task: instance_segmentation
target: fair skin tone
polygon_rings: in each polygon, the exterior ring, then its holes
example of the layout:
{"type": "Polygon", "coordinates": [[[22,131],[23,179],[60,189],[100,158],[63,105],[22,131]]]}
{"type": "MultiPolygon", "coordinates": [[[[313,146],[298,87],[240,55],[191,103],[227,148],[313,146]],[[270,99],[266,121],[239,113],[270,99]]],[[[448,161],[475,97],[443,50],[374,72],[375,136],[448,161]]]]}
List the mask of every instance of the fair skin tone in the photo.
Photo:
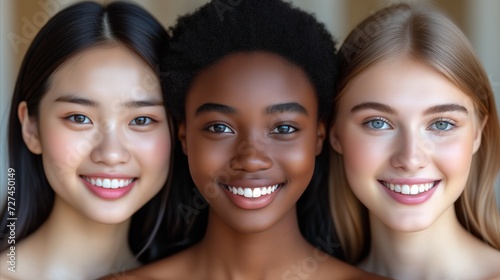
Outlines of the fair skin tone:
{"type": "Polygon", "coordinates": [[[471,99],[445,77],[432,69],[412,59],[396,59],[376,64],[365,70],[355,78],[343,94],[330,137],[330,142],[335,150],[343,156],[348,182],[356,196],[369,210],[371,237],[371,247],[367,258],[358,265],[361,269],[396,279],[497,279],[500,275],[500,253],[474,237],[460,225],[455,212],[454,203],[463,191],[468,177],[472,157],[479,147],[483,123],[479,119],[471,99]]]}
{"type": "Polygon", "coordinates": [[[186,119],[179,128],[179,134],[184,150],[188,157],[191,174],[198,188],[209,203],[209,219],[206,233],[202,241],[184,251],[171,257],[125,274],[138,279],[304,279],[348,279],[353,278],[370,279],[371,275],[366,274],[331,257],[308,243],[301,235],[296,215],[296,203],[306,188],[313,174],[315,157],[320,152],[325,135],[324,125],[317,118],[317,97],[309,80],[302,70],[279,56],[267,53],[255,52],[229,55],[199,74],[187,95],[186,104],[186,119]]]}
{"type": "MultiPolygon", "coordinates": [[[[132,268],[139,265],[128,246],[128,233],[131,216],[161,189],[168,175],[170,152],[170,133],[161,93],[155,73],[136,55],[121,45],[92,48],[77,54],[62,65],[53,75],[49,89],[40,102],[39,119],[29,118],[26,102],[22,102],[19,107],[19,118],[22,124],[24,140],[31,152],[42,155],[45,175],[56,194],[52,213],[40,228],[16,246],[17,264],[16,273],[8,272],[6,266],[2,265],[2,277],[13,279],[93,279],[113,272],[132,268]]],[[[6,263],[6,255],[2,253],[2,263],[6,263]]]]}

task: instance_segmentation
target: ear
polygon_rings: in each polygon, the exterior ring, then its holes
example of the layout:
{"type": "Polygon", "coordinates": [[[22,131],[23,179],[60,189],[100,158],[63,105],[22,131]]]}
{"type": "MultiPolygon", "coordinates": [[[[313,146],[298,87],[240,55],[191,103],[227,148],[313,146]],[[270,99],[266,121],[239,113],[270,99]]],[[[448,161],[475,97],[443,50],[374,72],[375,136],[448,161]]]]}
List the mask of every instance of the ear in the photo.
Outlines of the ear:
{"type": "Polygon", "coordinates": [[[488,116],[486,116],[484,120],[482,122],[480,126],[480,128],[476,129],[476,133],[474,138],[473,147],[473,154],[475,154],[479,148],[481,144],[482,134],[483,131],[488,119],[488,116]]]}
{"type": "Polygon", "coordinates": [[[338,138],[337,131],[336,133],[335,125],[332,125],[331,129],[330,127],[329,140],[331,146],[337,153],[342,154],[342,147],[338,138]]]}
{"type": "Polygon", "coordinates": [[[318,155],[321,153],[326,136],[326,126],[324,121],[320,121],[318,124],[317,129],[317,136],[316,151],[316,155],[318,155]]]}
{"type": "Polygon", "coordinates": [[[30,118],[26,101],[22,101],[18,107],[18,117],[21,124],[22,130],[22,136],[25,143],[28,148],[32,153],[37,154],[42,154],[42,149],[39,134],[37,121],[31,118],[30,118]]]}
{"type": "Polygon", "coordinates": [[[178,137],[181,143],[184,154],[187,155],[187,151],[186,136],[186,125],[185,121],[183,121],[179,123],[178,132],[178,137]]]}

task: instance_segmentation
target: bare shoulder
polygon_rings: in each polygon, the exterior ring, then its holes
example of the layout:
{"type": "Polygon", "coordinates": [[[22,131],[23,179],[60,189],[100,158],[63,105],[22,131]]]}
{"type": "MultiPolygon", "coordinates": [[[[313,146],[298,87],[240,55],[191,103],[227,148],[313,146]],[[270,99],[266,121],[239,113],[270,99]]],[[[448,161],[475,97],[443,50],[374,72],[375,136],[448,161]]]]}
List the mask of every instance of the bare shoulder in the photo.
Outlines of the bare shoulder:
{"type": "Polygon", "coordinates": [[[484,271],[488,271],[487,275],[486,275],[485,279],[490,280],[500,280],[500,250],[496,250],[492,248],[491,249],[493,250],[488,250],[488,253],[484,254],[482,258],[485,262],[487,267],[486,267],[484,271]]]}
{"type": "Polygon", "coordinates": [[[362,270],[333,257],[329,257],[318,265],[318,275],[313,279],[353,279],[371,279],[375,280],[384,279],[389,279],[384,277],[369,273],[362,270]]]}
{"type": "Polygon", "coordinates": [[[100,279],[103,280],[166,280],[172,279],[173,280],[191,279],[193,272],[197,271],[195,263],[196,258],[193,250],[187,249],[170,257],[168,257],[132,270],[113,275],[110,275],[100,279]]]}

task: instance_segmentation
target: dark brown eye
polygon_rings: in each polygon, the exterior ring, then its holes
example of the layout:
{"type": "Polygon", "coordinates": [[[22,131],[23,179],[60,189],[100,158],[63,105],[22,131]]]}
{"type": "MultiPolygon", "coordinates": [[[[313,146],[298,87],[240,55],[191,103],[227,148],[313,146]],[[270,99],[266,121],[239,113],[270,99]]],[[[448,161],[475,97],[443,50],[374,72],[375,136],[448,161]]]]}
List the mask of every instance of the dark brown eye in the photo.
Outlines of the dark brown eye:
{"type": "Polygon", "coordinates": [[[219,133],[234,133],[227,125],[221,124],[216,124],[209,126],[207,129],[212,132],[219,133]]]}
{"type": "Polygon", "coordinates": [[[138,117],[132,120],[130,124],[133,125],[141,125],[139,126],[150,124],[152,121],[152,119],[148,117],[146,117],[140,116],[142,117],[138,117]]]}
{"type": "Polygon", "coordinates": [[[280,125],[276,127],[270,132],[273,134],[287,134],[295,132],[297,129],[295,127],[288,125],[280,125]]]}
{"type": "Polygon", "coordinates": [[[72,115],[66,118],[67,119],[75,123],[80,124],[90,124],[92,123],[90,119],[84,115],[78,114],[74,114],[76,115],[72,115]]]}

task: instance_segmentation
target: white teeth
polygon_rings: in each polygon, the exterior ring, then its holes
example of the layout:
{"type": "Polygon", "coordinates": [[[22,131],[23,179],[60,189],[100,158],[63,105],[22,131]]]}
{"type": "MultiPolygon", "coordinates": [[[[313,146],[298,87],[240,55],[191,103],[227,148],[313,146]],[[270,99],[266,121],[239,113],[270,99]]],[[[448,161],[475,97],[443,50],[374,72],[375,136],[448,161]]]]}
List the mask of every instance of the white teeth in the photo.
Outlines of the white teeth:
{"type": "Polygon", "coordinates": [[[114,189],[121,188],[127,186],[131,183],[132,183],[133,179],[119,179],[99,178],[90,178],[83,176],[82,176],[84,179],[92,185],[105,188],[110,188],[114,189]]]}
{"type": "Polygon", "coordinates": [[[401,188],[401,193],[404,194],[410,194],[410,187],[407,185],[403,185],[401,188]]]}
{"type": "Polygon", "coordinates": [[[278,184],[276,185],[259,188],[250,188],[234,187],[226,185],[227,189],[232,193],[235,195],[238,195],[243,196],[249,198],[256,198],[273,193],[279,186],[278,184]]]}
{"type": "Polygon", "coordinates": [[[253,191],[253,196],[254,198],[262,196],[261,195],[261,189],[259,188],[254,188],[253,191]]]}
{"type": "Polygon", "coordinates": [[[103,182],[103,188],[110,188],[111,186],[111,181],[108,179],[104,179],[103,182]]]}
{"type": "Polygon", "coordinates": [[[389,183],[387,182],[383,182],[383,185],[392,191],[399,193],[401,193],[407,195],[416,195],[427,191],[433,188],[435,182],[423,184],[418,184],[408,185],[404,184],[402,185],[389,183]]]}
{"type": "Polygon", "coordinates": [[[252,193],[252,189],[248,188],[245,188],[244,191],[244,196],[247,197],[252,197],[253,191],[252,193]]]}

